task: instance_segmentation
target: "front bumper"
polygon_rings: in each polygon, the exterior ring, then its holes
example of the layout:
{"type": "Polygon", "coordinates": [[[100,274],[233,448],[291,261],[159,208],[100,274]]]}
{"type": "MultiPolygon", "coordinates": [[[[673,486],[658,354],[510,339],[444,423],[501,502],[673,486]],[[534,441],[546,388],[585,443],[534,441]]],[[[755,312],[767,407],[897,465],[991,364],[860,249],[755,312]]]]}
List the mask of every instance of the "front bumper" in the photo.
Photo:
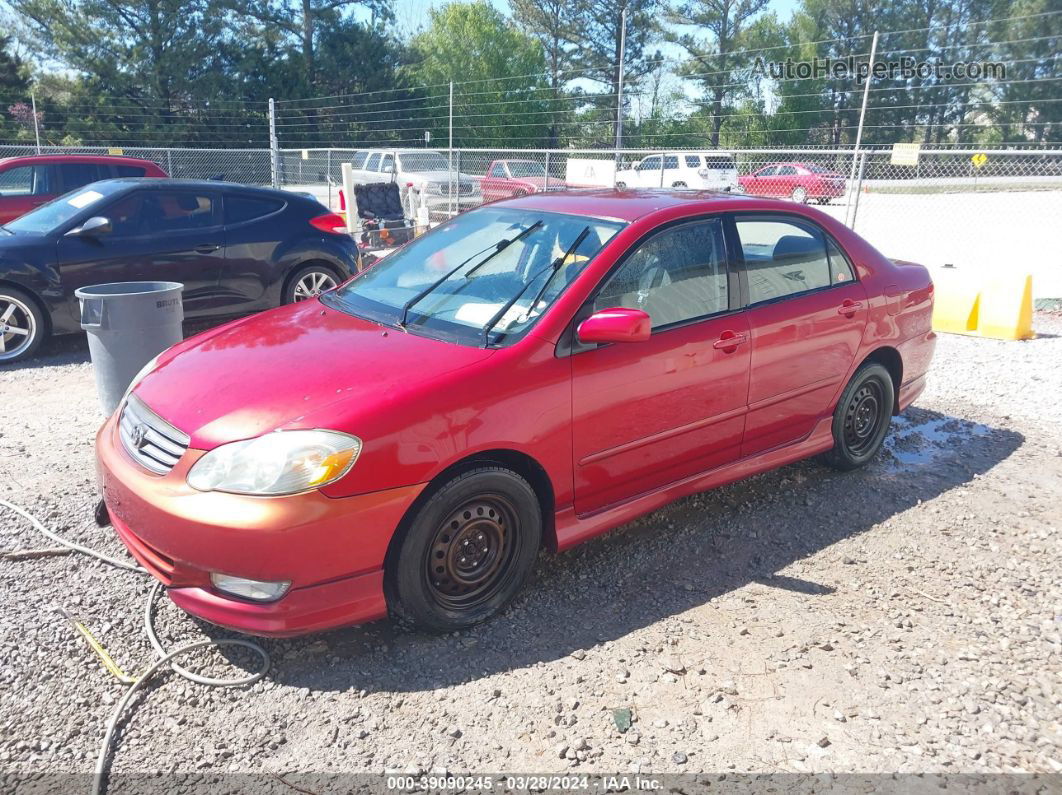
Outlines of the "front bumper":
{"type": "Polygon", "coordinates": [[[187,485],[186,473],[203,452],[189,449],[170,473],[161,476],[148,472],[131,459],[122,446],[113,416],[98,432],[96,444],[98,475],[103,497],[116,532],[134,557],[154,576],[168,586],[171,599],[183,609],[210,622],[252,634],[281,636],[299,634],[368,621],[387,615],[383,591],[383,565],[388,545],[403,515],[423,488],[423,484],[345,498],[329,498],[317,491],[282,497],[252,497],[214,492],[199,492],[187,485]],[[219,592],[210,583],[211,571],[266,581],[290,580],[293,586],[283,598],[269,603],[251,602],[219,592]]]}

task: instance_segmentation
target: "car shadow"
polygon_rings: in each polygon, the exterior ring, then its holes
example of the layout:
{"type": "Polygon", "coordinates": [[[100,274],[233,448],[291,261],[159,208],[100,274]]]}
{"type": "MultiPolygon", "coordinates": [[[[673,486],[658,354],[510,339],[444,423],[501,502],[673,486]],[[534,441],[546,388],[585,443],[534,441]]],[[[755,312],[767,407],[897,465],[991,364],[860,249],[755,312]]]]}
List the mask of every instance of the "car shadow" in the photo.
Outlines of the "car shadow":
{"type": "MultiPolygon", "coordinates": [[[[1025,441],[1021,434],[915,408],[895,420],[885,447],[874,462],[858,472],[840,473],[810,459],[677,502],[558,556],[542,555],[534,578],[503,615],[471,630],[451,636],[422,635],[387,621],[300,638],[265,641],[275,663],[268,676],[278,683],[320,691],[417,691],[439,688],[562,657],[683,613],[752,582],[788,590],[812,606],[816,598],[845,587],[844,582],[814,583],[777,572],[841,540],[862,534],[893,516],[972,480],[1008,457],[1025,441]]],[[[197,621],[209,635],[220,636],[221,630],[197,621]]]]}

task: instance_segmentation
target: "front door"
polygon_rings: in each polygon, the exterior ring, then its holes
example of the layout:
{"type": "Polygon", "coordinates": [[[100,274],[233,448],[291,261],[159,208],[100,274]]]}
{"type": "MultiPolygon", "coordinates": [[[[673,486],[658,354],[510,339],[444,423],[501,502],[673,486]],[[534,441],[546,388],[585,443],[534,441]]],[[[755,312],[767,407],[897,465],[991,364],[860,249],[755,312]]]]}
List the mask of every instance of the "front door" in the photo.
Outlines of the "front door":
{"type": "Polygon", "coordinates": [[[735,224],[744,260],[743,276],[747,281],[751,335],[751,372],[748,401],[749,411],[742,454],[746,456],[799,440],[810,433],[818,419],[830,413],[830,399],[836,394],[858,351],[868,319],[867,297],[848,260],[822,229],[810,222],[790,215],[736,215],[735,224]]]}
{"type": "Polygon", "coordinates": [[[593,311],[616,307],[642,309],[653,319],[653,332],[649,341],[588,347],[573,353],[573,439],[576,512],[586,514],[738,458],[744,425],[749,373],[748,323],[745,313],[737,309],[737,289],[729,271],[721,219],[711,218],[671,226],[642,241],[607,279],[593,300],[593,311]]]}
{"type": "Polygon", "coordinates": [[[126,194],[92,214],[111,219],[112,232],[95,238],[63,236],[57,242],[57,260],[61,270],[64,293],[72,296],[77,287],[116,281],[175,281],[184,284],[183,299],[185,315],[189,317],[212,313],[219,303],[218,284],[225,253],[217,196],[210,191],[145,189],[126,194]]]}

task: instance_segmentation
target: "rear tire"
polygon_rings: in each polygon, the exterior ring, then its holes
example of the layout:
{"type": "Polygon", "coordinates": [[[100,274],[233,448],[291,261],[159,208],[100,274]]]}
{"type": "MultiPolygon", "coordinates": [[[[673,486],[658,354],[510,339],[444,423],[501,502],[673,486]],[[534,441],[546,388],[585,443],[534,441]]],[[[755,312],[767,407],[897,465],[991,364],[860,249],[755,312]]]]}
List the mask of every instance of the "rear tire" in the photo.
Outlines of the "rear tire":
{"type": "Polygon", "coordinates": [[[47,319],[34,298],[21,289],[5,285],[0,285],[0,364],[7,364],[24,360],[34,355],[48,334],[47,319]]]}
{"type": "Polygon", "coordinates": [[[340,278],[332,268],[322,264],[311,264],[298,269],[286,282],[282,299],[282,304],[289,304],[306,300],[317,297],[320,293],[333,288],[341,282],[340,278]]]}
{"type": "Polygon", "coordinates": [[[791,194],[791,198],[794,202],[803,204],[807,202],[808,197],[807,190],[804,188],[799,186],[794,188],[791,194]]]}
{"type": "Polygon", "coordinates": [[[851,470],[861,467],[874,458],[880,449],[889,428],[895,399],[895,389],[891,375],[885,367],[877,363],[868,363],[858,369],[843,392],[834,413],[833,426],[834,447],[823,456],[825,463],[840,470],[851,470]]]}
{"type": "Polygon", "coordinates": [[[620,181],[615,183],[615,188],[618,190],[623,190],[627,188],[626,183],[620,181]]]}
{"type": "Polygon", "coordinates": [[[677,181],[672,184],[672,187],[679,189],[687,187],[687,183],[683,181],[677,181]]]}
{"type": "Polygon", "coordinates": [[[395,555],[389,561],[385,575],[387,598],[392,614],[423,630],[442,633],[466,629],[497,615],[524,585],[535,563],[542,535],[542,517],[538,498],[528,482],[510,470],[499,467],[479,467],[455,477],[433,493],[414,515],[395,555]]]}

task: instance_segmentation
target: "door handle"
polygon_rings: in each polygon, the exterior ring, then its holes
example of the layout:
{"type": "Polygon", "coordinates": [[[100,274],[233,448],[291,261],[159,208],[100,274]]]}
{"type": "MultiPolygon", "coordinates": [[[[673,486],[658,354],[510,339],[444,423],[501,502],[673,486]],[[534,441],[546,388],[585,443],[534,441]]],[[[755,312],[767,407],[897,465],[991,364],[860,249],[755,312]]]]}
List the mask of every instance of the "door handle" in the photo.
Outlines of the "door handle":
{"type": "Polygon", "coordinates": [[[729,331],[724,331],[719,339],[713,343],[713,348],[726,351],[728,349],[733,350],[738,346],[747,342],[749,337],[744,333],[737,333],[729,331]]]}
{"type": "Polygon", "coordinates": [[[204,254],[208,254],[217,250],[221,247],[216,244],[200,244],[196,245],[194,250],[198,253],[204,254]]]}
{"type": "Polygon", "coordinates": [[[862,302],[846,299],[837,310],[837,313],[850,317],[854,316],[855,313],[863,307],[862,302]]]}

